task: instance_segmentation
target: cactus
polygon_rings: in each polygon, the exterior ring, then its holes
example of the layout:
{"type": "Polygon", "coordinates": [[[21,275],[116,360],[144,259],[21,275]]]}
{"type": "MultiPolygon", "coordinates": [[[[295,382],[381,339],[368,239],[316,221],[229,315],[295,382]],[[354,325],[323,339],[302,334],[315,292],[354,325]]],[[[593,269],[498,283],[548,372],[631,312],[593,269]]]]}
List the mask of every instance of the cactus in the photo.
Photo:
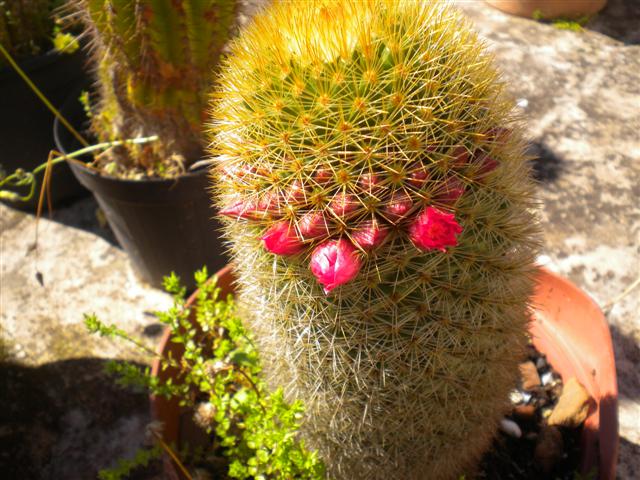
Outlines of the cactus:
{"type": "MultiPolygon", "coordinates": [[[[41,52],[42,48],[49,42],[52,34],[53,24],[51,13],[53,6],[52,0],[0,0],[0,42],[12,56],[18,58],[28,55],[35,55],[41,52]]],[[[5,61],[4,57],[0,54],[0,67],[4,65],[5,61]]]]}
{"type": "Polygon", "coordinates": [[[224,219],[238,282],[238,301],[256,337],[270,384],[283,386],[289,399],[302,398],[308,411],[303,430],[308,446],[319,451],[333,479],[449,479],[471,470],[491,442],[518,376],[518,364],[523,356],[539,236],[528,163],[517,119],[484,47],[460,15],[442,3],[392,0],[346,1],[279,2],[264,13],[231,45],[214,98],[211,126],[215,200],[224,219]]]}
{"type": "Polygon", "coordinates": [[[231,0],[82,0],[81,10],[91,36],[99,97],[97,109],[93,114],[92,128],[100,141],[141,136],[158,135],[162,140],[152,147],[148,146],[117,150],[103,162],[110,165],[109,172],[118,175],[144,174],[167,176],[181,173],[189,163],[200,159],[203,152],[204,138],[201,125],[205,119],[209,93],[214,77],[213,73],[235,20],[236,1],[231,0]]]}

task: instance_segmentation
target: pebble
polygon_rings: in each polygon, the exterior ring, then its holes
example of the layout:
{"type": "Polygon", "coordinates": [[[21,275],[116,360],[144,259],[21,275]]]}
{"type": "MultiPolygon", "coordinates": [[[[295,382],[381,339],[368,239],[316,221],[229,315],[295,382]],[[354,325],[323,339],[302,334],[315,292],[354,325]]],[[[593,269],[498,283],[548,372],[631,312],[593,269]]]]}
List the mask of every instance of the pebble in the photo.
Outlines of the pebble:
{"type": "Polygon", "coordinates": [[[586,389],[579,383],[575,377],[571,377],[564,385],[560,396],[556,405],[548,418],[548,424],[577,428],[583,423],[587,416],[591,397],[586,389]]]}
{"type": "Polygon", "coordinates": [[[564,450],[563,438],[559,429],[554,426],[544,425],[539,433],[534,452],[534,458],[545,473],[550,473],[557,464],[562,458],[564,450]]]}
{"type": "Polygon", "coordinates": [[[545,372],[541,377],[541,379],[542,385],[546,386],[554,380],[554,376],[552,372],[548,371],[550,372],[545,372]]]}
{"type": "Polygon", "coordinates": [[[503,418],[500,422],[500,430],[506,434],[512,437],[516,438],[520,438],[522,435],[522,431],[516,422],[509,419],[503,418]]]}
{"type": "Polygon", "coordinates": [[[541,382],[536,366],[532,361],[528,361],[520,364],[519,367],[522,385],[522,388],[529,391],[534,390],[540,386],[541,382]]]}
{"type": "Polygon", "coordinates": [[[520,419],[525,420],[529,420],[533,418],[536,412],[536,408],[532,405],[517,405],[513,410],[514,416],[520,419]]]}
{"type": "Polygon", "coordinates": [[[517,389],[512,391],[509,395],[510,400],[513,405],[517,405],[524,402],[524,397],[522,393],[518,390],[517,389]]]}

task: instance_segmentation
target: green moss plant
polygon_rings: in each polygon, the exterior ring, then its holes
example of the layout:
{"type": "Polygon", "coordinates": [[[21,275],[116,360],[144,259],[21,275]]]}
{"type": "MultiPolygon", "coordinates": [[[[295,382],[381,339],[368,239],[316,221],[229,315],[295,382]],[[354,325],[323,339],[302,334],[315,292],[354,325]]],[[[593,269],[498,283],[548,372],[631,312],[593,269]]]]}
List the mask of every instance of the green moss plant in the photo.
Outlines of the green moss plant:
{"type": "Polygon", "coordinates": [[[319,451],[332,479],[453,479],[472,469],[493,438],[499,421],[508,409],[508,393],[516,384],[526,338],[538,237],[533,191],[523,138],[490,57],[463,17],[442,3],[393,0],[314,1],[279,2],[259,16],[232,44],[214,97],[211,120],[215,199],[223,217],[238,280],[238,301],[243,317],[255,335],[269,385],[283,388],[287,399],[300,398],[307,408],[302,432],[308,446],[319,451]]]}

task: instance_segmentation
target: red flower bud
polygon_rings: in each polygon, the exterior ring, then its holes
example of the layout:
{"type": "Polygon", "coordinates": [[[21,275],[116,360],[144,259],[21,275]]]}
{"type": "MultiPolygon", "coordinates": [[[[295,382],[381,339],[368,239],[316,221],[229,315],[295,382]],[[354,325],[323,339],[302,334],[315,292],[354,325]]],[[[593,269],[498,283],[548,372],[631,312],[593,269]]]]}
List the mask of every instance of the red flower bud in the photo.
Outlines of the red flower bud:
{"type": "Polygon", "coordinates": [[[458,146],[453,151],[451,155],[453,159],[452,165],[455,167],[462,167],[468,164],[469,158],[469,153],[465,146],[458,146]]]}
{"type": "Polygon", "coordinates": [[[438,250],[445,252],[447,246],[453,246],[457,245],[457,236],[462,232],[462,228],[455,219],[454,214],[443,212],[433,207],[426,207],[416,219],[409,229],[410,238],[417,248],[425,251],[432,250],[438,250]]]}
{"type": "Polygon", "coordinates": [[[258,208],[255,202],[245,202],[240,200],[224,208],[219,211],[219,214],[238,220],[239,219],[257,220],[267,217],[267,211],[258,208]]]}
{"type": "Polygon", "coordinates": [[[441,185],[437,191],[434,200],[437,202],[446,206],[453,206],[464,193],[465,189],[465,185],[456,177],[451,176],[447,178],[441,185]]]}
{"type": "Polygon", "coordinates": [[[358,204],[353,195],[340,192],[333,199],[330,203],[329,208],[338,218],[343,218],[347,216],[356,210],[358,204]]]}
{"type": "Polygon", "coordinates": [[[361,261],[354,246],[347,239],[340,239],[338,240],[330,240],[316,247],[312,254],[310,265],[312,272],[322,286],[323,284],[325,295],[338,286],[348,282],[356,277],[361,267],[361,261]]]}
{"type": "Polygon", "coordinates": [[[429,177],[428,172],[424,165],[420,162],[415,164],[411,171],[409,175],[408,183],[415,188],[420,189],[425,185],[429,177]]]}
{"type": "Polygon", "coordinates": [[[384,209],[384,216],[390,223],[397,223],[408,214],[413,205],[413,202],[410,196],[404,191],[395,191],[384,209]]]}
{"type": "Polygon", "coordinates": [[[379,176],[374,173],[364,173],[358,178],[358,183],[361,189],[365,192],[370,194],[374,194],[382,189],[379,184],[380,180],[379,176]]]}
{"type": "Polygon", "coordinates": [[[271,226],[264,234],[261,239],[264,243],[265,249],[270,252],[279,255],[287,256],[294,255],[301,252],[304,248],[304,244],[299,240],[293,227],[288,221],[281,221],[271,226]]]}
{"type": "Polygon", "coordinates": [[[329,228],[325,216],[319,212],[309,212],[301,217],[298,221],[298,230],[300,235],[303,240],[310,240],[324,237],[329,235],[329,228]]]}
{"type": "Polygon", "coordinates": [[[281,213],[281,206],[282,202],[281,197],[278,192],[274,191],[270,191],[263,195],[258,202],[257,206],[258,210],[277,215],[281,213]]]}
{"type": "Polygon", "coordinates": [[[482,153],[473,161],[477,166],[477,170],[475,171],[476,179],[480,180],[485,177],[499,166],[499,162],[486,154],[482,153]]]}
{"type": "Polygon", "coordinates": [[[314,181],[320,185],[323,185],[330,181],[332,177],[332,173],[330,169],[321,167],[316,170],[313,177],[314,181]]]}
{"type": "Polygon", "coordinates": [[[295,179],[288,188],[285,194],[285,198],[288,203],[292,203],[294,204],[299,203],[303,203],[305,200],[305,191],[301,181],[295,179]]]}
{"type": "Polygon", "coordinates": [[[371,220],[365,222],[358,226],[356,230],[352,233],[351,238],[352,242],[357,246],[366,251],[372,250],[380,245],[388,235],[389,231],[388,227],[381,226],[378,220],[371,220]]]}

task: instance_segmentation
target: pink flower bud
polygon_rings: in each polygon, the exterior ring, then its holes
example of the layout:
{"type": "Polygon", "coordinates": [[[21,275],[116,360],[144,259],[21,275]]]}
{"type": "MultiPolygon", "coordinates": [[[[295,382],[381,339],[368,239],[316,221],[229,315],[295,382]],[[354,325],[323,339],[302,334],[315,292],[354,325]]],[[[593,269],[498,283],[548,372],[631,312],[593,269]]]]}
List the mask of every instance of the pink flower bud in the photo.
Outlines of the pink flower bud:
{"type": "Polygon", "coordinates": [[[340,192],[334,197],[329,206],[329,209],[339,218],[343,218],[347,216],[356,210],[358,204],[353,195],[340,192]]]}
{"type": "Polygon", "coordinates": [[[358,180],[358,184],[363,191],[371,194],[375,194],[376,192],[380,191],[380,180],[379,176],[374,173],[365,173],[360,176],[358,180]]]}
{"type": "Polygon", "coordinates": [[[429,177],[428,172],[424,165],[420,162],[415,164],[409,176],[408,183],[414,187],[418,189],[422,188],[426,183],[429,177]]]}
{"type": "Polygon", "coordinates": [[[478,157],[474,159],[474,164],[478,165],[477,169],[475,173],[477,179],[480,180],[485,177],[499,166],[499,162],[486,154],[481,153],[478,157]]]}
{"type": "Polygon", "coordinates": [[[365,222],[358,226],[356,230],[352,233],[351,238],[352,242],[363,250],[368,251],[377,247],[382,243],[389,233],[389,229],[387,227],[381,226],[377,220],[371,220],[365,222]]]}
{"type": "Polygon", "coordinates": [[[453,161],[452,163],[454,167],[462,167],[468,164],[469,158],[469,153],[465,146],[458,146],[453,150],[452,154],[453,161]]]}
{"type": "Polygon", "coordinates": [[[314,181],[320,185],[323,185],[327,183],[332,177],[332,173],[330,169],[321,167],[316,170],[313,177],[314,181]]]}
{"type": "Polygon", "coordinates": [[[287,202],[296,204],[297,203],[301,203],[305,201],[305,191],[301,181],[295,180],[288,188],[285,194],[285,198],[287,202]]]}
{"type": "Polygon", "coordinates": [[[413,202],[410,196],[405,191],[395,191],[384,209],[384,216],[390,223],[397,223],[407,215],[413,206],[413,202]]]}
{"type": "Polygon", "coordinates": [[[356,277],[361,267],[361,261],[354,246],[347,239],[340,239],[338,240],[329,240],[316,247],[312,254],[310,265],[312,272],[322,286],[323,284],[325,295],[338,286],[348,282],[356,277]]]}
{"type": "Polygon", "coordinates": [[[329,235],[329,228],[326,219],[322,213],[318,212],[309,212],[301,217],[298,222],[298,230],[300,235],[303,240],[310,240],[315,239],[329,235]]]}
{"type": "Polygon", "coordinates": [[[281,221],[271,226],[264,234],[261,239],[264,243],[265,249],[270,252],[278,255],[287,256],[294,255],[301,252],[304,248],[304,244],[299,240],[293,227],[288,221],[281,221]]]}
{"type": "Polygon", "coordinates": [[[462,232],[462,228],[455,219],[454,214],[443,212],[433,207],[426,207],[416,219],[409,229],[410,238],[417,248],[425,251],[432,250],[438,250],[445,252],[447,246],[453,246],[457,245],[457,236],[462,232]]]}
{"type": "Polygon", "coordinates": [[[239,219],[258,220],[266,216],[266,211],[258,209],[254,201],[246,202],[240,200],[220,210],[219,214],[235,219],[239,219]]]}
{"type": "Polygon", "coordinates": [[[434,200],[440,204],[447,206],[453,206],[464,193],[465,189],[465,185],[456,177],[448,177],[441,185],[437,191],[434,200]]]}
{"type": "Polygon", "coordinates": [[[282,202],[281,197],[278,192],[274,191],[269,191],[259,199],[257,206],[258,210],[266,212],[272,214],[277,215],[281,213],[281,206],[282,202]]]}
{"type": "Polygon", "coordinates": [[[511,129],[501,127],[491,128],[488,132],[487,130],[486,136],[487,140],[496,144],[503,144],[507,142],[512,133],[511,129]]]}

